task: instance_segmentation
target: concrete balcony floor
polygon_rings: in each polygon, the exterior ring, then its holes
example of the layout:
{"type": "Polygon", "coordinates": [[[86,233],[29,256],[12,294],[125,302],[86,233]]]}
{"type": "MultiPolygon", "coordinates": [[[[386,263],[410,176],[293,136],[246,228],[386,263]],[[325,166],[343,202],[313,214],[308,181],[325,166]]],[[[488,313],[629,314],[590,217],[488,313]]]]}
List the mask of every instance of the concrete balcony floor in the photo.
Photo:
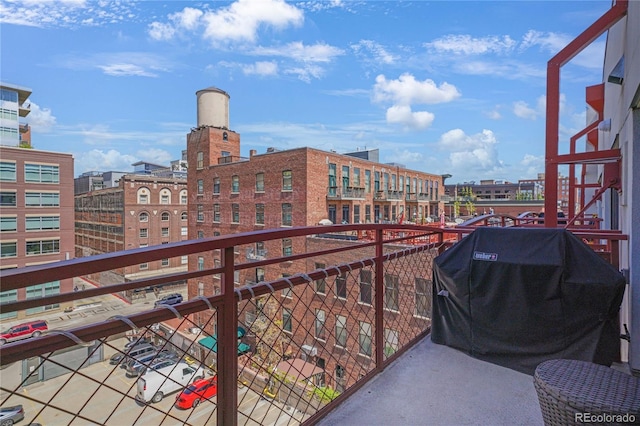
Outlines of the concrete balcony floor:
{"type": "Polygon", "coordinates": [[[380,374],[322,420],[319,425],[514,425],[544,425],[533,383],[533,377],[510,369],[475,359],[453,348],[436,344],[427,336],[380,374]]]}

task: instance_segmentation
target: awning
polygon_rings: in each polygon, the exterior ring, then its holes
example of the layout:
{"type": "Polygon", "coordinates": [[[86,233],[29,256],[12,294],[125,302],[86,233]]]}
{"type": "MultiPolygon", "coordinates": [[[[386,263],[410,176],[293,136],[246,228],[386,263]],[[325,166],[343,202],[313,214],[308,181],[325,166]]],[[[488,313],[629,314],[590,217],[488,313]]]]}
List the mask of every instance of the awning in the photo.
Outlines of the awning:
{"type": "MultiPolygon", "coordinates": [[[[211,350],[215,353],[217,353],[217,335],[213,335],[202,339],[197,342],[206,348],[211,350]]],[[[248,353],[251,349],[249,345],[238,341],[238,356],[248,353]]],[[[246,332],[242,327],[238,327],[238,339],[244,336],[246,332]]]]}
{"type": "Polygon", "coordinates": [[[282,361],[277,364],[276,370],[281,373],[283,373],[297,381],[300,380],[309,380],[312,376],[325,372],[322,368],[298,358],[290,359],[291,360],[282,361]]]}

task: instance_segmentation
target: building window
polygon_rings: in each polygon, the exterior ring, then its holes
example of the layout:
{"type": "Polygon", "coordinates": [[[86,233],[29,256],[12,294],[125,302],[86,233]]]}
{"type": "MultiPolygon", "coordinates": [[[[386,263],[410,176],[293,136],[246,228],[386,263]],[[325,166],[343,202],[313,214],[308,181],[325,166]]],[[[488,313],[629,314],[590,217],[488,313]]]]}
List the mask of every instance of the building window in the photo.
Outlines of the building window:
{"type": "Polygon", "coordinates": [[[342,222],[343,224],[347,224],[350,223],[350,206],[348,205],[343,205],[342,208],[342,222]]]}
{"type": "MultiPolygon", "coordinates": [[[[17,301],[17,290],[9,290],[11,291],[0,292],[0,304],[4,305],[6,303],[13,302],[17,301]]],[[[0,314],[0,320],[4,320],[17,317],[18,313],[17,310],[13,312],[8,312],[0,314]]]]}
{"type": "Polygon", "coordinates": [[[360,302],[368,305],[372,304],[372,270],[360,270],[360,302]]]}
{"type": "Polygon", "coordinates": [[[372,327],[370,323],[359,321],[359,354],[371,356],[372,352],[372,327]]]}
{"type": "Polygon", "coordinates": [[[342,366],[338,365],[336,367],[335,373],[336,387],[336,391],[343,393],[346,389],[346,371],[342,366]]]}
{"type": "MultiPolygon", "coordinates": [[[[25,192],[25,207],[56,207],[60,206],[60,197],[59,192],[25,192]]],[[[15,199],[14,201],[14,207],[15,205],[15,199]]]]}
{"type": "Polygon", "coordinates": [[[353,181],[353,186],[357,188],[360,188],[360,169],[358,168],[354,168],[353,181]]]}
{"type": "Polygon", "coordinates": [[[25,182],[34,183],[59,183],[59,166],[47,165],[25,163],[25,182]]]}
{"type": "Polygon", "coordinates": [[[353,222],[357,224],[360,223],[360,206],[358,205],[354,205],[354,215],[353,222]]]}
{"type": "Polygon", "coordinates": [[[416,315],[422,317],[429,318],[431,309],[431,296],[430,298],[432,284],[430,280],[423,278],[415,277],[415,295],[416,315]]]}
{"type": "Polygon", "coordinates": [[[365,170],[365,191],[366,193],[370,193],[371,191],[371,171],[369,170],[365,170]]]}
{"type": "Polygon", "coordinates": [[[161,215],[161,221],[169,221],[170,219],[170,214],[167,212],[163,212],[161,215]]]}
{"type": "MultiPolygon", "coordinates": [[[[26,287],[26,299],[31,299],[40,298],[48,296],[55,295],[60,293],[60,285],[59,281],[55,281],[47,283],[26,287]]],[[[59,304],[53,304],[51,305],[41,306],[27,309],[26,312],[29,315],[48,310],[57,309],[59,306],[59,304]]]]}
{"type": "Polygon", "coordinates": [[[200,230],[198,230],[197,233],[197,239],[203,239],[204,237],[204,231],[200,230]]]}
{"type": "MultiPolygon", "coordinates": [[[[316,293],[324,295],[326,294],[326,278],[321,278],[317,280],[315,280],[316,293]]],[[[325,269],[326,264],[320,263],[315,263],[315,268],[318,269],[325,269]]]]}
{"type": "Polygon", "coordinates": [[[169,259],[167,258],[161,260],[161,265],[162,267],[166,267],[170,265],[169,259]]]}
{"type": "Polygon", "coordinates": [[[9,182],[16,182],[16,176],[17,178],[16,169],[16,162],[6,162],[2,161],[0,164],[0,181],[9,182]]]}
{"type": "Polygon", "coordinates": [[[350,183],[349,166],[342,166],[342,183],[343,191],[351,186],[350,183]]]}
{"type": "Polygon", "coordinates": [[[181,236],[188,236],[188,227],[181,227],[181,236]]]}
{"type": "Polygon", "coordinates": [[[198,169],[202,169],[204,167],[203,162],[204,164],[204,156],[203,152],[197,152],[197,164],[196,168],[198,169]]]}
{"type": "Polygon", "coordinates": [[[197,260],[197,270],[202,271],[200,270],[204,270],[204,257],[199,256],[197,260]]]}
{"type": "Polygon", "coordinates": [[[181,215],[181,220],[184,221],[188,220],[188,213],[186,212],[182,212],[181,215]]]}
{"type": "Polygon", "coordinates": [[[4,191],[0,192],[0,206],[3,207],[16,207],[17,205],[17,196],[15,191],[4,191]]]}
{"type": "Polygon", "coordinates": [[[26,244],[26,255],[39,255],[46,254],[59,253],[60,249],[59,239],[53,239],[49,240],[27,241],[26,244]]]}
{"type": "Polygon", "coordinates": [[[25,217],[25,227],[26,231],[43,230],[60,230],[60,216],[42,216],[40,217],[25,217]]]}
{"type": "Polygon", "coordinates": [[[17,217],[13,216],[15,217],[0,217],[0,232],[13,232],[17,231],[17,217]]]}
{"type": "Polygon", "coordinates": [[[204,209],[203,205],[199,205],[201,204],[197,205],[197,221],[199,222],[203,222],[204,220],[204,209]]]}
{"type": "Polygon", "coordinates": [[[227,132],[223,132],[223,141],[228,141],[228,134],[227,132]]]}
{"type": "Polygon", "coordinates": [[[188,264],[188,255],[184,255],[180,257],[182,258],[181,259],[180,261],[181,265],[185,265],[188,264]]]}
{"type": "Polygon", "coordinates": [[[171,204],[171,191],[167,189],[163,189],[160,194],[160,204],[165,204],[163,205],[171,204]]]}
{"type": "Polygon", "coordinates": [[[231,192],[234,193],[239,193],[239,188],[240,182],[239,177],[238,175],[234,175],[233,177],[232,175],[232,183],[231,192]]]}
{"type": "Polygon", "coordinates": [[[346,347],[347,337],[346,320],[346,316],[336,315],[335,331],[336,335],[336,345],[342,347],[346,347]]]}
{"type": "Polygon", "coordinates": [[[256,189],[255,187],[256,192],[264,192],[264,173],[257,173],[256,176],[256,189]]]}
{"type": "Polygon", "coordinates": [[[17,256],[17,242],[13,241],[12,242],[4,241],[0,243],[0,258],[15,257],[17,256]]]}
{"type": "MultiPolygon", "coordinates": [[[[291,287],[287,287],[282,290],[282,296],[287,298],[292,299],[293,297],[293,292],[291,287]]],[[[283,278],[288,277],[291,275],[289,274],[282,274],[282,276],[283,278]]]]}
{"type": "Polygon", "coordinates": [[[213,222],[220,222],[220,205],[218,204],[214,204],[213,207],[213,222]]]}
{"type": "Polygon", "coordinates": [[[398,350],[399,338],[399,334],[397,330],[395,330],[384,328],[385,345],[384,352],[386,357],[390,356],[398,350]]]}
{"type": "Polygon", "coordinates": [[[144,212],[141,212],[139,215],[139,221],[142,222],[147,222],[149,221],[149,217],[148,213],[144,212]]]}
{"type": "Polygon", "coordinates": [[[292,171],[290,170],[286,170],[282,172],[282,190],[285,191],[291,191],[292,189],[292,171]]]}
{"type": "MultiPolygon", "coordinates": [[[[329,195],[332,196],[336,196],[337,184],[337,179],[336,164],[332,163],[331,163],[327,166],[329,167],[328,174],[328,185],[329,195]]],[[[335,221],[332,222],[335,223],[335,221]]]]}
{"type": "Polygon", "coordinates": [[[340,275],[336,277],[335,283],[336,287],[336,294],[338,298],[345,299],[347,298],[346,279],[346,273],[341,273],[340,275]]]}
{"type": "Polygon", "coordinates": [[[290,309],[284,308],[282,310],[282,315],[283,331],[290,333],[292,332],[292,312],[290,309]]]}
{"type": "Polygon", "coordinates": [[[188,204],[188,199],[187,192],[186,190],[182,190],[181,192],[180,190],[180,204],[184,205],[188,204]]]}
{"type": "Polygon", "coordinates": [[[256,282],[261,282],[265,280],[265,272],[264,268],[256,268],[255,272],[255,276],[256,282]]]}
{"type": "Polygon", "coordinates": [[[264,204],[256,204],[256,208],[255,219],[256,224],[264,225],[264,212],[265,208],[264,204]]]}
{"type": "Polygon", "coordinates": [[[203,195],[204,193],[204,184],[203,179],[198,179],[197,182],[197,194],[199,195],[203,195]]]}
{"type": "Polygon", "coordinates": [[[292,240],[288,238],[286,238],[282,240],[282,252],[283,256],[291,256],[292,254],[292,240]]]}
{"type": "Polygon", "coordinates": [[[399,293],[399,285],[398,276],[389,274],[385,274],[385,290],[384,305],[386,309],[394,311],[398,311],[399,309],[398,297],[399,293]]]}
{"type": "Polygon", "coordinates": [[[367,205],[369,204],[365,205],[365,223],[371,223],[371,205],[367,205]]]}
{"type": "Polygon", "coordinates": [[[325,311],[317,309],[315,312],[315,337],[318,339],[325,340],[326,336],[325,329],[325,311]]]}
{"type": "Polygon", "coordinates": [[[283,203],[282,206],[282,225],[285,226],[292,226],[292,204],[288,203],[283,203]]]}
{"type": "Polygon", "coordinates": [[[146,188],[140,188],[137,193],[137,199],[138,204],[149,204],[149,197],[150,191],[146,188]]]}
{"type": "Polygon", "coordinates": [[[215,195],[219,195],[220,193],[220,178],[214,178],[213,181],[213,194],[215,195]]]}
{"type": "Polygon", "coordinates": [[[240,210],[239,204],[234,204],[236,203],[232,204],[232,218],[231,222],[234,223],[240,223],[240,213],[239,208],[240,210]]]}
{"type": "Polygon", "coordinates": [[[168,227],[164,227],[162,228],[161,229],[161,236],[164,237],[169,237],[169,229],[168,227]]]}

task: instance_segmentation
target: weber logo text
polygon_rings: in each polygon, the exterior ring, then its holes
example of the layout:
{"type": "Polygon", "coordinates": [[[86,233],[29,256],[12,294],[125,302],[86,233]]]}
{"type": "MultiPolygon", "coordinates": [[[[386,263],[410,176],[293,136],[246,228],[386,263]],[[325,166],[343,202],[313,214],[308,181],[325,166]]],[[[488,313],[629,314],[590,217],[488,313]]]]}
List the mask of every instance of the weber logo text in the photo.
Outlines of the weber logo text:
{"type": "Polygon", "coordinates": [[[489,261],[497,261],[498,257],[497,253],[474,252],[473,257],[474,260],[489,261]]]}

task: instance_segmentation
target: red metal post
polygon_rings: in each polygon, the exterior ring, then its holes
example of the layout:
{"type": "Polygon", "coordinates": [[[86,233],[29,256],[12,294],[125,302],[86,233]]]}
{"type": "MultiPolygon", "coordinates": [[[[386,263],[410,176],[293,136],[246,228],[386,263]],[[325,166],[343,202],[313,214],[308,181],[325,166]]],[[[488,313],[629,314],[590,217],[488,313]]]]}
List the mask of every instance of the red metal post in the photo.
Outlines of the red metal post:
{"type": "Polygon", "coordinates": [[[224,273],[222,274],[223,304],[218,313],[217,343],[218,379],[218,401],[217,424],[233,426],[237,424],[237,378],[238,370],[237,307],[234,283],[234,246],[224,248],[223,259],[223,265],[224,273]]]}
{"type": "Polygon", "coordinates": [[[376,351],[375,354],[375,369],[381,371],[383,366],[384,358],[384,271],[384,264],[383,257],[384,253],[383,246],[383,229],[376,229],[376,236],[375,287],[375,324],[374,328],[375,332],[374,338],[376,351]]]}

